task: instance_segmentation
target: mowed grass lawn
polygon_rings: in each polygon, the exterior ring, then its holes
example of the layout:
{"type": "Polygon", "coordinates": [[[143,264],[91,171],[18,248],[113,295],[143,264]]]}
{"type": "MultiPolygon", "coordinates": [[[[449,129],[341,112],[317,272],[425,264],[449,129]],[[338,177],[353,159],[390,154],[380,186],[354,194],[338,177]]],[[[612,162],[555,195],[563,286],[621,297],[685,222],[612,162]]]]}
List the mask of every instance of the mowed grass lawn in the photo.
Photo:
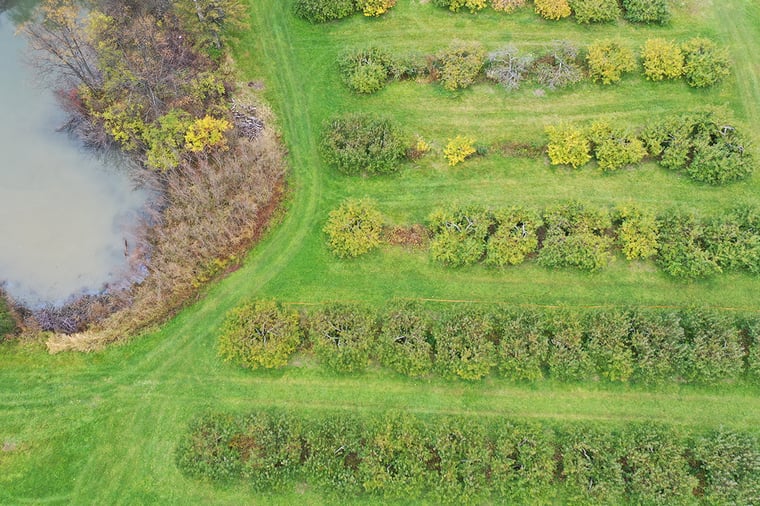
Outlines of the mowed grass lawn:
{"type": "Polygon", "coordinates": [[[353,19],[316,28],[291,18],[289,1],[251,0],[252,29],[237,51],[247,79],[265,79],[267,97],[276,109],[293,170],[288,211],[237,272],[210,287],[198,301],[160,329],[100,353],[48,355],[40,342],[0,345],[0,504],[319,504],[325,502],[318,490],[300,484],[281,495],[260,495],[239,484],[217,485],[183,478],[174,466],[174,449],[189,420],[202,412],[217,410],[250,411],[263,406],[288,407],[305,415],[314,410],[388,410],[528,418],[550,422],[589,420],[611,424],[651,420],[700,431],[722,426],[757,432],[760,425],[760,399],[756,391],[733,386],[707,389],[674,385],[656,390],[598,384],[570,385],[517,385],[491,378],[481,382],[415,381],[376,369],[355,377],[328,374],[307,358],[280,372],[253,373],[222,363],[215,352],[217,330],[227,310],[246,298],[275,297],[292,302],[315,303],[337,299],[379,302],[393,296],[587,305],[626,303],[675,305],[697,302],[757,308],[754,292],[760,284],[748,276],[722,276],[702,283],[684,284],[665,279],[648,264],[630,265],[620,261],[601,273],[551,272],[529,265],[499,273],[481,268],[450,270],[431,265],[425,254],[389,248],[353,262],[336,262],[326,251],[320,229],[328,211],[347,195],[374,196],[390,219],[402,224],[421,220],[432,206],[455,199],[493,205],[516,202],[544,206],[557,198],[576,197],[606,205],[628,197],[654,207],[677,204],[714,213],[740,199],[755,200],[758,179],[721,189],[704,188],[653,167],[604,177],[589,169],[575,174],[549,168],[544,161],[512,160],[495,156],[448,169],[437,154],[395,176],[373,180],[342,177],[321,164],[316,149],[321,122],[335,111],[364,110],[385,111],[439,145],[449,136],[464,132],[489,142],[539,138],[543,122],[565,117],[590,117],[595,108],[641,122],[655,111],[683,110],[706,104],[719,105],[751,125],[758,97],[756,53],[760,42],[760,7],[750,1],[734,0],[704,6],[692,2],[678,12],[673,28],[578,27],[571,22],[544,24],[528,13],[513,17],[450,15],[419,3],[402,0],[390,16],[379,20],[353,19]],[[609,35],[637,43],[653,33],[675,38],[701,32],[719,38],[733,51],[736,77],[715,91],[694,92],[679,84],[653,86],[631,76],[620,88],[604,89],[588,85],[538,99],[528,89],[514,97],[485,84],[454,97],[429,84],[394,84],[375,97],[356,98],[341,88],[333,60],[345,44],[387,41],[391,46],[432,50],[444,46],[455,32],[461,39],[481,39],[491,48],[506,40],[538,42],[558,37],[582,41],[609,35]]]}

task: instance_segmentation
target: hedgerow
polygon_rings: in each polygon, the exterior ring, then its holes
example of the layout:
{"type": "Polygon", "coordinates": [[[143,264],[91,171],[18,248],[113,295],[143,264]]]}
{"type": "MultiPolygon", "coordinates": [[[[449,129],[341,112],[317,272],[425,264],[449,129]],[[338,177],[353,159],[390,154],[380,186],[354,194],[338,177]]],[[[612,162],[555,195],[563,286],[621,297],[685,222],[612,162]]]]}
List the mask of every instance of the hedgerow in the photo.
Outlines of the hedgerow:
{"type": "MultiPolygon", "coordinates": [[[[389,80],[411,79],[428,74],[432,81],[438,80],[449,92],[467,88],[483,76],[511,90],[518,89],[522,82],[529,81],[553,90],[580,82],[586,77],[606,85],[618,82],[624,73],[636,70],[636,58],[632,49],[626,45],[612,40],[599,40],[592,43],[585,49],[585,75],[580,48],[568,41],[557,41],[549,48],[537,53],[520,54],[517,47],[510,45],[487,54],[480,42],[464,42],[455,39],[448,48],[434,55],[422,55],[414,53],[392,55],[380,48],[374,47],[348,51],[337,60],[343,80],[352,91],[362,94],[370,94],[382,89],[389,80]]],[[[709,39],[692,39],[682,44],[660,38],[646,40],[641,52],[644,76],[654,81],[684,77],[689,85],[695,87],[713,86],[729,74],[728,56],[725,50],[709,39]]]]}
{"type": "MultiPolygon", "coordinates": [[[[315,356],[325,368],[346,373],[362,371],[374,360],[398,373],[412,377],[428,377],[432,375],[476,381],[491,374],[517,381],[537,381],[547,377],[562,382],[591,381],[651,384],[670,382],[709,384],[743,381],[752,384],[760,383],[760,319],[755,315],[738,315],[698,307],[676,310],[630,309],[529,309],[497,305],[464,305],[434,310],[413,301],[395,301],[385,308],[374,311],[356,304],[329,304],[322,308],[302,315],[298,324],[294,315],[271,302],[259,302],[242,307],[246,310],[262,307],[271,329],[287,328],[290,336],[307,334],[315,356]]],[[[220,337],[226,354],[245,357],[249,350],[246,340],[226,340],[220,337]]]]}
{"type": "MultiPolygon", "coordinates": [[[[488,266],[503,267],[519,264],[535,254],[538,264],[548,267],[573,267],[592,272],[602,268],[611,260],[613,244],[618,244],[627,260],[654,258],[656,264],[672,277],[694,279],[728,271],[745,271],[755,274],[760,273],[760,209],[741,203],[718,217],[701,218],[683,211],[672,209],[658,215],[627,204],[611,210],[587,207],[577,201],[570,201],[539,212],[517,207],[492,210],[477,206],[439,208],[429,215],[428,229],[431,236],[430,253],[433,260],[451,266],[464,266],[483,262],[488,266]]],[[[372,202],[350,199],[330,213],[330,218],[323,229],[328,237],[328,245],[337,256],[348,257],[360,255],[380,245],[383,218],[372,202]]]]}
{"type": "Polygon", "coordinates": [[[328,412],[308,414],[271,409],[244,415],[216,414],[201,416],[191,424],[179,443],[174,457],[180,471],[188,477],[218,481],[234,479],[260,490],[276,490],[297,477],[338,500],[366,495],[380,500],[429,501],[438,504],[491,503],[520,503],[552,498],[575,504],[677,504],[694,502],[696,490],[707,503],[753,504],[760,489],[760,444],[753,434],[722,429],[703,433],[651,423],[623,423],[614,425],[585,422],[538,422],[439,415],[413,415],[397,412],[371,414],[328,412]]]}
{"type": "Polygon", "coordinates": [[[604,172],[640,162],[648,152],[663,167],[684,173],[695,181],[716,185],[722,185],[745,179],[753,173],[755,161],[751,145],[737,127],[728,122],[718,120],[712,113],[691,113],[669,116],[655,121],[637,132],[627,127],[614,125],[604,121],[597,121],[588,127],[567,123],[546,126],[545,131],[548,137],[547,152],[552,165],[569,165],[576,168],[584,165],[593,158],[604,172]]]}

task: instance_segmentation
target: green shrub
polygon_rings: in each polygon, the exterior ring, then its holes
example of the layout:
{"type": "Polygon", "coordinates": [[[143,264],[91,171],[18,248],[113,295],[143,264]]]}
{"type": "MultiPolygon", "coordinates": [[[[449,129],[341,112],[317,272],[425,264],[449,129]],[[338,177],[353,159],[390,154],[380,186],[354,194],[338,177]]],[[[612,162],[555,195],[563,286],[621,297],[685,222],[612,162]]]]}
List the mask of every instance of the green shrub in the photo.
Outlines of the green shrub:
{"type": "Polygon", "coordinates": [[[432,257],[435,261],[454,266],[469,265],[477,263],[482,259],[485,252],[486,238],[492,222],[489,213],[483,209],[475,206],[458,209],[439,209],[432,213],[428,220],[429,228],[433,235],[430,247],[432,257]]]}
{"type": "Polygon", "coordinates": [[[606,266],[610,258],[609,249],[611,241],[604,233],[612,225],[608,215],[605,211],[588,209],[578,202],[571,202],[548,209],[544,214],[544,221],[546,228],[546,233],[542,248],[539,252],[538,259],[539,264],[546,267],[575,267],[583,270],[594,271],[606,266]]]}
{"type": "Polygon", "coordinates": [[[368,200],[346,199],[340,207],[330,212],[328,220],[323,229],[328,238],[328,246],[334,254],[342,258],[356,257],[370,251],[379,245],[383,222],[382,214],[376,209],[373,201],[368,200]]]}
{"type": "Polygon", "coordinates": [[[401,374],[413,377],[423,376],[431,372],[433,355],[431,324],[419,303],[396,303],[382,314],[382,328],[378,341],[378,355],[381,363],[401,374]]]}
{"type": "Polygon", "coordinates": [[[583,74],[581,66],[579,62],[579,52],[577,47],[573,43],[566,41],[559,41],[550,49],[544,54],[537,58],[531,71],[531,75],[539,85],[545,86],[552,90],[568,86],[576,83],[582,80],[583,74]]]}
{"type": "Polygon", "coordinates": [[[488,375],[496,363],[495,342],[495,328],[491,317],[487,312],[474,306],[464,306],[450,310],[441,314],[440,321],[433,327],[433,334],[435,345],[435,365],[440,373],[448,377],[457,377],[469,380],[476,380],[488,375]]]}
{"type": "Polygon", "coordinates": [[[681,46],[684,56],[684,75],[689,85],[693,87],[707,87],[715,85],[729,75],[729,61],[727,52],[723,48],[719,48],[715,42],[704,38],[692,38],[681,46]]]}
{"type": "Polygon", "coordinates": [[[621,452],[620,435],[589,425],[571,427],[560,435],[560,452],[562,456],[562,469],[571,504],[624,504],[624,485],[621,452]]]}
{"type": "Polygon", "coordinates": [[[735,270],[745,270],[754,274],[760,273],[760,210],[752,206],[743,205],[735,208],[718,217],[712,219],[707,222],[705,228],[705,239],[707,251],[724,271],[735,270]]]}
{"type": "Polygon", "coordinates": [[[584,326],[579,314],[568,310],[561,310],[546,316],[545,321],[545,330],[548,336],[549,344],[549,351],[547,361],[550,377],[560,381],[579,381],[586,380],[592,377],[594,373],[594,368],[583,342],[584,336],[584,326]]]}
{"type": "Polygon", "coordinates": [[[615,212],[615,221],[618,225],[618,241],[627,260],[651,258],[656,255],[659,244],[659,228],[656,216],[652,213],[641,210],[633,206],[624,205],[617,208],[615,212]]]}
{"type": "Polygon", "coordinates": [[[373,174],[383,174],[397,171],[405,158],[407,143],[403,133],[388,119],[362,114],[348,114],[329,121],[324,127],[321,148],[322,155],[326,162],[334,166],[342,172],[349,175],[366,173],[373,174]]]}
{"type": "Polygon", "coordinates": [[[696,440],[692,446],[696,472],[701,481],[700,486],[703,493],[703,499],[706,504],[755,504],[760,496],[760,443],[755,435],[739,433],[722,428],[696,440]]]}
{"type": "Polygon", "coordinates": [[[509,90],[514,90],[519,89],[521,83],[525,78],[534,61],[533,55],[529,55],[519,56],[517,48],[513,46],[508,46],[504,48],[488,54],[487,63],[486,78],[494,81],[500,84],[509,90]]]}
{"type": "Polygon", "coordinates": [[[642,50],[642,54],[644,73],[648,80],[659,81],[665,79],[676,79],[682,77],[684,70],[684,57],[682,52],[680,46],[673,41],[668,41],[662,38],[653,38],[646,41],[642,50]]]}
{"type": "Polygon", "coordinates": [[[522,263],[528,255],[536,251],[538,245],[537,230],[542,224],[541,220],[537,213],[515,207],[494,212],[495,231],[489,237],[486,245],[487,255],[485,263],[501,267],[508,265],[516,265],[522,263]]]}
{"type": "Polygon", "coordinates": [[[339,58],[338,65],[345,84],[353,91],[357,93],[370,94],[380,90],[385,86],[389,78],[390,70],[393,65],[392,57],[384,51],[376,47],[369,47],[363,49],[348,51],[339,58]]]}
{"type": "Polygon", "coordinates": [[[295,14],[300,17],[314,23],[322,23],[343,18],[355,13],[357,9],[355,0],[295,0],[294,6],[295,14]]]}
{"type": "Polygon", "coordinates": [[[358,466],[360,479],[365,492],[388,499],[405,500],[418,494],[424,485],[424,477],[427,470],[425,463],[420,457],[427,451],[421,431],[421,425],[418,419],[408,414],[390,413],[388,415],[370,420],[365,431],[368,440],[364,444],[365,449],[361,454],[361,461],[358,466]]]}
{"type": "Polygon", "coordinates": [[[345,411],[337,413],[330,413],[314,419],[305,427],[305,445],[308,449],[307,459],[304,465],[309,477],[313,477],[313,482],[324,490],[341,495],[354,495],[363,491],[362,482],[359,470],[365,443],[368,437],[366,430],[366,421],[354,413],[345,411]]]}
{"type": "Polygon", "coordinates": [[[264,412],[260,412],[241,417],[238,421],[238,432],[230,441],[230,446],[236,450],[241,462],[241,475],[254,490],[282,490],[300,467],[303,451],[302,443],[303,435],[298,421],[286,413],[271,414],[264,412]]]}
{"type": "Polygon", "coordinates": [[[631,345],[634,355],[634,370],[632,378],[636,381],[646,384],[656,384],[679,378],[688,358],[688,348],[678,313],[663,311],[651,311],[639,310],[632,315],[631,322],[631,345]]]}
{"type": "Polygon", "coordinates": [[[354,305],[333,303],[309,316],[309,338],[313,346],[314,351],[321,364],[332,370],[345,373],[362,371],[368,366],[370,353],[373,348],[377,332],[374,316],[367,309],[354,305]]]}
{"type": "Polygon", "coordinates": [[[590,152],[591,146],[585,130],[569,123],[561,123],[557,125],[550,125],[545,127],[545,131],[549,138],[547,149],[548,156],[552,165],[569,165],[575,168],[582,166],[589,162],[591,158],[590,152]]]}
{"type": "Polygon", "coordinates": [[[708,250],[704,235],[704,226],[692,215],[676,211],[669,211],[659,218],[660,244],[656,262],[665,272],[674,277],[690,279],[705,277],[721,272],[721,270],[708,250]]]}
{"type": "Polygon", "coordinates": [[[240,477],[242,470],[241,455],[239,449],[232,444],[233,439],[238,435],[240,429],[234,417],[230,415],[216,414],[197,418],[190,423],[187,432],[178,445],[175,454],[175,461],[178,468],[184,475],[197,479],[208,479],[216,481],[228,481],[240,477]]]}
{"type": "Polygon", "coordinates": [[[754,169],[754,158],[751,153],[747,140],[732,125],[719,125],[711,121],[704,123],[698,124],[692,139],[692,146],[691,159],[686,168],[686,173],[694,180],[714,185],[720,185],[744,179],[751,175],[754,169]]]}
{"type": "Polygon", "coordinates": [[[636,62],[634,54],[631,49],[611,40],[601,40],[593,43],[588,47],[588,53],[586,58],[589,70],[589,74],[592,79],[606,85],[618,82],[620,81],[623,73],[632,71],[636,69],[636,62]]]}
{"type": "Polygon", "coordinates": [[[679,440],[679,436],[671,429],[661,428],[650,424],[633,427],[621,442],[624,459],[623,474],[626,492],[631,504],[659,504],[664,505],[691,504],[694,496],[693,492],[699,485],[697,478],[689,474],[690,466],[685,455],[683,443],[679,440]]]}
{"type": "Polygon", "coordinates": [[[671,15],[668,0],[622,0],[622,5],[625,13],[624,14],[625,19],[631,22],[638,23],[658,24],[663,25],[667,24],[671,20],[671,15]]]}
{"type": "Polygon", "coordinates": [[[760,315],[753,315],[744,318],[741,323],[741,328],[743,339],[743,344],[746,351],[746,372],[747,378],[751,383],[760,384],[760,315]]]}
{"type": "Polygon", "coordinates": [[[612,382],[627,382],[632,376],[634,369],[634,358],[629,334],[630,326],[630,317],[626,312],[615,310],[608,310],[604,311],[593,311],[586,316],[584,346],[592,363],[600,377],[612,382]]]}
{"type": "Polygon", "coordinates": [[[286,311],[273,301],[257,301],[236,307],[229,311],[222,326],[219,338],[219,353],[226,361],[232,361],[253,369],[262,368],[278,368],[286,365],[290,357],[300,345],[302,337],[297,313],[286,311]]]}
{"type": "Polygon", "coordinates": [[[550,489],[557,465],[555,458],[554,435],[547,427],[532,423],[516,423],[499,418],[489,428],[489,432],[493,434],[493,440],[490,467],[491,478],[489,486],[503,499],[502,504],[529,504],[537,497],[550,497],[550,489]]]}
{"type": "Polygon", "coordinates": [[[620,17],[621,11],[617,0],[569,0],[569,4],[577,22],[581,24],[588,23],[604,23],[614,21],[620,17]]]}
{"type": "Polygon", "coordinates": [[[545,19],[554,20],[558,20],[570,16],[572,12],[568,0],[534,0],[535,6],[535,12],[545,19]]]}
{"type": "Polygon", "coordinates": [[[483,425],[464,417],[451,417],[446,423],[429,426],[427,432],[426,445],[436,458],[435,465],[437,472],[427,473],[426,489],[430,491],[430,498],[434,504],[482,504],[489,496],[488,464],[489,460],[488,436],[483,425]]]}
{"type": "Polygon", "coordinates": [[[486,53],[481,43],[477,42],[469,42],[454,40],[447,49],[439,53],[436,57],[440,82],[446,90],[452,91],[469,87],[478,77],[485,62],[486,53]]]}
{"type": "Polygon", "coordinates": [[[724,123],[719,124],[711,114],[706,113],[671,116],[648,126],[641,135],[651,155],[659,158],[660,165],[670,169],[685,171],[692,179],[714,185],[725,184],[743,179],[751,175],[754,168],[754,158],[749,144],[742,134],[732,125],[724,123]]]}
{"type": "Polygon", "coordinates": [[[543,317],[541,312],[529,310],[519,310],[506,313],[499,318],[498,333],[498,365],[499,371],[502,376],[515,381],[536,381],[543,378],[547,362],[549,350],[549,342],[543,328],[543,317]]]}
{"type": "Polygon", "coordinates": [[[701,309],[691,309],[683,312],[681,318],[685,338],[688,345],[688,359],[684,373],[684,377],[689,381],[697,383],[714,384],[722,381],[736,379],[741,374],[743,367],[743,351],[738,330],[731,318],[716,311],[701,309]]]}
{"type": "Polygon", "coordinates": [[[604,171],[611,171],[640,162],[647,152],[642,141],[637,137],[625,129],[611,126],[606,121],[597,121],[588,129],[587,136],[593,147],[593,152],[599,167],[604,171]]]}

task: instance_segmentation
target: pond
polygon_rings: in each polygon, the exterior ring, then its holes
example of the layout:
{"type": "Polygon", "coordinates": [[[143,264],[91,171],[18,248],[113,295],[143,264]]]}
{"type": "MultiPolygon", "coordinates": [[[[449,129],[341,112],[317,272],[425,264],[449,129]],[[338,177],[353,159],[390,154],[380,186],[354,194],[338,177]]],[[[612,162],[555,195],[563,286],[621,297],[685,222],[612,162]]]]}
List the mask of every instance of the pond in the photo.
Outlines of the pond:
{"type": "Polygon", "coordinates": [[[6,13],[0,15],[0,163],[0,280],[8,293],[17,300],[31,306],[47,303],[60,303],[73,294],[99,292],[106,284],[120,281],[127,273],[130,240],[148,196],[144,191],[136,191],[122,164],[90,154],[72,137],[57,130],[66,122],[66,115],[59,107],[50,89],[39,83],[32,68],[25,62],[25,40],[16,34],[14,25],[6,13]]]}

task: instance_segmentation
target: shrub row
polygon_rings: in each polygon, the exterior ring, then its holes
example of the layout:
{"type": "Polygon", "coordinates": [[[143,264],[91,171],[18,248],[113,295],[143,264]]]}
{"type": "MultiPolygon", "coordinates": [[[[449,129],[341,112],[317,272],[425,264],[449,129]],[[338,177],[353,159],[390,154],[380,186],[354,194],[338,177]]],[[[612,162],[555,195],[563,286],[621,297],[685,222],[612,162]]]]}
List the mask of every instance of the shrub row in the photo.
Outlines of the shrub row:
{"type": "Polygon", "coordinates": [[[629,22],[638,23],[666,25],[670,20],[671,14],[667,0],[623,0],[619,4],[618,0],[535,0],[535,12],[548,20],[557,20],[568,17],[573,14],[577,23],[581,24],[614,22],[622,16],[629,22]]]}
{"type": "Polygon", "coordinates": [[[388,500],[421,500],[450,504],[534,503],[597,504],[754,504],[760,496],[760,445],[755,435],[723,429],[699,432],[649,423],[611,425],[561,422],[544,423],[470,417],[409,415],[400,413],[366,414],[332,412],[308,415],[281,410],[264,410],[244,415],[210,414],[193,421],[175,449],[176,464],[182,473],[193,478],[220,481],[243,480],[258,491],[284,490],[303,480],[335,499],[367,495],[388,500]]]}
{"type": "MultiPolygon", "coordinates": [[[[557,20],[573,15],[579,24],[613,22],[622,16],[627,20],[634,23],[659,24],[664,25],[670,21],[671,15],[667,0],[622,0],[622,9],[617,0],[535,0],[535,12],[546,19],[557,20]]],[[[361,12],[366,16],[379,16],[385,13],[396,4],[396,0],[296,0],[294,6],[295,15],[314,23],[322,23],[347,17],[357,12],[361,12]]],[[[456,12],[467,10],[472,13],[480,11],[489,6],[497,12],[511,13],[527,4],[526,0],[433,0],[434,5],[456,12]]]]}
{"type": "Polygon", "coordinates": [[[433,260],[452,266],[470,265],[481,262],[494,266],[516,265],[535,255],[539,264],[550,268],[571,267],[592,271],[604,268],[612,257],[612,245],[618,246],[628,260],[653,258],[660,268],[673,277],[693,279],[727,271],[744,271],[754,274],[760,273],[760,209],[746,205],[739,205],[720,216],[704,219],[683,211],[670,209],[658,216],[629,205],[621,205],[613,211],[586,207],[575,200],[546,209],[541,213],[520,208],[489,210],[475,206],[437,210],[429,217],[429,229],[433,235],[430,247],[433,260]]]}
{"type": "Polygon", "coordinates": [[[760,316],[731,317],[725,313],[697,308],[679,311],[612,309],[608,310],[524,309],[501,306],[457,306],[433,312],[414,302],[394,302],[383,310],[372,311],[360,305],[331,304],[299,318],[296,312],[287,310],[272,302],[257,302],[243,305],[229,312],[220,332],[219,353],[223,358],[253,369],[282,367],[297,349],[309,345],[321,364],[335,372],[348,373],[365,370],[373,359],[404,376],[418,377],[436,374],[443,377],[477,380],[497,371],[500,376],[515,381],[535,381],[548,378],[560,381],[597,380],[654,384],[672,381],[708,384],[744,379],[750,383],[760,382],[760,316]]]}
{"type": "MultiPolygon", "coordinates": [[[[740,204],[719,217],[701,218],[687,212],[671,209],[658,216],[631,205],[620,205],[610,213],[605,209],[589,208],[577,201],[570,201],[539,212],[518,207],[491,210],[478,206],[441,208],[433,212],[428,219],[428,229],[431,235],[430,252],[435,261],[452,266],[470,265],[482,262],[490,266],[501,267],[520,264],[530,257],[537,257],[538,264],[551,268],[571,267],[593,272],[605,267],[612,258],[613,246],[618,247],[627,260],[644,260],[652,258],[668,274],[676,278],[694,279],[728,271],[744,271],[754,274],[760,273],[760,208],[740,204]]],[[[324,228],[331,251],[341,258],[355,257],[370,251],[380,245],[383,228],[383,217],[372,200],[347,199],[340,207],[332,211],[324,228]]]]}
{"type": "MultiPolygon", "coordinates": [[[[413,79],[423,76],[439,81],[445,89],[452,91],[469,87],[482,75],[510,90],[518,89],[523,82],[530,81],[540,86],[555,89],[577,83],[584,78],[584,72],[592,80],[607,85],[619,82],[623,74],[637,69],[637,59],[632,49],[614,40],[600,40],[593,43],[583,52],[573,44],[566,41],[557,42],[550,48],[538,54],[530,53],[523,54],[514,46],[506,46],[488,54],[481,43],[453,40],[449,47],[434,55],[405,54],[400,56],[375,46],[347,51],[339,57],[338,64],[344,83],[355,93],[369,94],[381,90],[390,80],[413,79]]],[[[729,60],[726,51],[709,39],[693,38],[682,44],[660,38],[648,39],[640,52],[645,78],[655,81],[684,78],[691,87],[707,87],[717,84],[729,74],[729,60]]]]}
{"type": "Polygon", "coordinates": [[[396,0],[296,0],[294,4],[294,11],[296,15],[313,23],[322,23],[344,18],[361,11],[365,16],[377,17],[385,13],[396,4],[396,0]]]}
{"type": "Polygon", "coordinates": [[[545,129],[549,139],[547,150],[551,165],[569,165],[575,168],[583,166],[593,158],[603,171],[612,171],[638,163],[648,154],[655,158],[660,165],[668,169],[684,173],[693,180],[714,185],[726,184],[747,178],[753,173],[755,162],[748,140],[735,126],[728,122],[718,120],[711,113],[692,113],[669,116],[654,122],[637,132],[625,127],[614,126],[605,121],[598,121],[587,127],[564,123],[549,126],[545,129]]]}

